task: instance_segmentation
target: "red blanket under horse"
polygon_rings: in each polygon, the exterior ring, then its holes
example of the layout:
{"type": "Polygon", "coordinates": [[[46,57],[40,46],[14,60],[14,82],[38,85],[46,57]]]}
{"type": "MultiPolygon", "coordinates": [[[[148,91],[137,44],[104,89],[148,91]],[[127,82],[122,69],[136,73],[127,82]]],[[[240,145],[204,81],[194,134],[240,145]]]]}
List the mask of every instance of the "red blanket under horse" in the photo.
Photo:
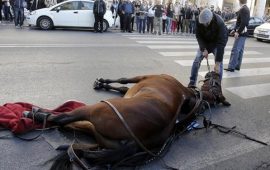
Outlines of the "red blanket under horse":
{"type": "MultiPolygon", "coordinates": [[[[33,107],[39,107],[29,103],[17,102],[19,103],[7,103],[2,106],[0,106],[0,126],[2,126],[5,128],[9,129],[14,133],[23,133],[30,130],[41,127],[39,126],[41,125],[34,125],[32,119],[27,118],[23,117],[23,112],[26,111],[31,111],[33,107]]],[[[46,111],[51,112],[55,114],[63,113],[64,112],[68,112],[85,105],[85,104],[80,102],[74,101],[69,101],[52,110],[46,109],[45,108],[46,111]]]]}

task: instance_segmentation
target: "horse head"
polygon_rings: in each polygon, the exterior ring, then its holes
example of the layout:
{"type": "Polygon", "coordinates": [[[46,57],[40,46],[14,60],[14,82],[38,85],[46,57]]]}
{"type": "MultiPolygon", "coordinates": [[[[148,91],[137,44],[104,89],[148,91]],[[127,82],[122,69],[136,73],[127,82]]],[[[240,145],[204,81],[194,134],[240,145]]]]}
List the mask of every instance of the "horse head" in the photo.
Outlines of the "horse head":
{"type": "Polygon", "coordinates": [[[204,82],[202,86],[201,85],[201,90],[203,93],[203,99],[210,103],[211,104],[217,104],[221,103],[225,106],[228,106],[232,105],[228,102],[227,102],[225,97],[223,96],[222,91],[220,75],[217,73],[213,71],[212,72],[208,72],[205,76],[205,80],[202,81],[204,82]]]}

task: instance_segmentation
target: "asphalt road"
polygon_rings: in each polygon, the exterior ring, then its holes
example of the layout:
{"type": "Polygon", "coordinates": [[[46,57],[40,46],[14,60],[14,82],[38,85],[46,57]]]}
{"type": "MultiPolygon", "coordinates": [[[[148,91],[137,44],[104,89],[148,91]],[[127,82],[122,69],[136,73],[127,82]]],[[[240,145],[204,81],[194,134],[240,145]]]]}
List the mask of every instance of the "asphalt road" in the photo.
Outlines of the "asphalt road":
{"type": "MultiPolygon", "coordinates": [[[[195,56],[187,55],[180,56],[166,55],[162,52],[191,52],[197,49],[181,49],[159,48],[155,49],[156,41],[165,41],[164,46],[168,46],[170,39],[176,38],[170,35],[164,35],[160,37],[151,35],[125,34],[115,30],[101,34],[86,30],[61,30],[43,31],[26,27],[22,29],[15,29],[13,25],[1,25],[0,26],[0,86],[0,103],[27,102],[46,108],[53,109],[68,100],[76,100],[91,104],[104,99],[115,97],[116,94],[93,91],[92,85],[96,78],[111,78],[130,77],[138,75],[167,73],[175,77],[186,86],[189,80],[190,67],[177,64],[175,60],[192,60],[195,56]],[[142,42],[150,39],[155,42],[142,42]]],[[[238,130],[250,136],[270,144],[270,124],[270,96],[268,86],[270,79],[270,74],[266,68],[270,68],[269,56],[270,50],[270,44],[266,42],[258,42],[252,38],[247,38],[245,58],[265,59],[265,62],[251,62],[243,63],[242,69],[239,73],[235,73],[236,77],[227,74],[228,78],[224,78],[222,83],[224,95],[232,105],[231,107],[218,106],[212,109],[212,121],[230,127],[236,125],[238,130]],[[242,98],[244,96],[236,92],[244,89],[235,89],[235,87],[243,87],[253,85],[258,88],[253,88],[245,93],[251,94],[253,89],[260,96],[242,98]],[[254,76],[243,76],[246,70],[249,74],[250,68],[254,76]],[[263,68],[264,74],[260,72],[263,68]]],[[[181,136],[172,146],[170,150],[163,159],[166,164],[179,169],[270,169],[270,148],[234,135],[229,134],[225,135],[213,129],[211,130],[191,131],[181,136]]],[[[2,153],[0,157],[0,170],[18,169],[33,170],[48,169],[51,163],[44,163],[58,153],[53,148],[61,143],[69,141],[59,132],[47,132],[44,137],[32,142],[21,141],[15,138],[0,140],[0,146],[2,153]]],[[[138,167],[138,169],[165,169],[161,161],[154,161],[144,166],[138,167]]],[[[177,36],[181,42],[196,42],[193,37],[177,36]]],[[[229,38],[228,46],[232,46],[233,39],[229,38]]],[[[207,71],[207,67],[203,65],[200,71],[207,71]]],[[[0,131],[0,135],[8,133],[0,131]]],[[[224,57],[228,59],[229,55],[224,57]]],[[[185,43],[180,46],[189,44],[185,43]]]]}

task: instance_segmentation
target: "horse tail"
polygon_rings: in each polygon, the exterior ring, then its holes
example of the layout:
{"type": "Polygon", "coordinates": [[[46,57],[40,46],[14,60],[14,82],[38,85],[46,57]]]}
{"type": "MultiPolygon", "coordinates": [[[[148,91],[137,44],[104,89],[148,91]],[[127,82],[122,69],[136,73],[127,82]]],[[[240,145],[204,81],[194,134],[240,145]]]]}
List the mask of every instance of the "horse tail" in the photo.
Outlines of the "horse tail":
{"type": "MultiPolygon", "coordinates": [[[[73,145],[73,149],[75,153],[80,159],[83,158],[88,164],[89,162],[91,168],[96,167],[100,167],[109,165],[114,166],[119,164],[120,165],[124,165],[126,164],[122,163],[126,158],[135,154],[138,152],[138,148],[136,144],[137,143],[132,142],[132,143],[127,144],[117,149],[102,149],[98,150],[96,149],[94,150],[86,149],[79,144],[77,144],[73,145]]],[[[56,156],[55,160],[50,169],[51,170],[64,170],[62,169],[68,170],[72,170],[72,162],[70,162],[70,158],[67,152],[64,152],[56,156]]]]}

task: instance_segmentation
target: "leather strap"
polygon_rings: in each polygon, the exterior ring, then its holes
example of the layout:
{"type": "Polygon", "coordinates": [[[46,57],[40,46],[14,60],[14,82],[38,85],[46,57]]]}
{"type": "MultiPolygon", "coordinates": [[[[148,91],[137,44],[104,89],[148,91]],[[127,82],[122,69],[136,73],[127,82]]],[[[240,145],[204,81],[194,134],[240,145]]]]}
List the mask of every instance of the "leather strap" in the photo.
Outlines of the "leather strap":
{"type": "Polygon", "coordinates": [[[156,157],[157,156],[159,156],[155,154],[145,147],[142,143],[136,136],[132,131],[127,123],[124,119],[121,113],[117,110],[113,104],[108,101],[100,101],[103,102],[109,105],[117,115],[118,116],[120,120],[123,124],[126,129],[132,137],[141,148],[149,154],[156,157]]]}

